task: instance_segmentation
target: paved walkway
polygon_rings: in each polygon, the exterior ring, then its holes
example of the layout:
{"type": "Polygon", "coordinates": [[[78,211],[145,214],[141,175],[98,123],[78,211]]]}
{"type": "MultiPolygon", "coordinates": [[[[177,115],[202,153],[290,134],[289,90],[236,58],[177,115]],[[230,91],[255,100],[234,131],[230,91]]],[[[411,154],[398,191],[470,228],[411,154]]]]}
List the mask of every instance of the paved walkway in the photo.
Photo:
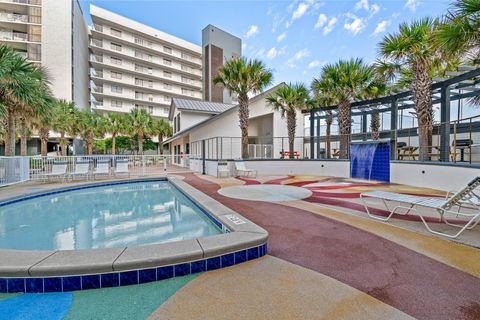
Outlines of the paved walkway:
{"type": "MultiPolygon", "coordinates": [[[[359,192],[371,190],[386,190],[421,195],[443,195],[441,191],[397,185],[321,177],[295,176],[261,177],[257,179],[222,179],[182,172],[181,177],[188,183],[270,231],[269,255],[257,260],[220,270],[143,285],[93,290],[53,295],[0,295],[0,319],[6,315],[8,319],[38,319],[40,314],[52,319],[144,319],[149,316],[153,319],[427,319],[480,319],[480,249],[473,247],[479,244],[480,235],[478,226],[459,240],[474,246],[468,246],[428,234],[417,219],[395,219],[390,223],[383,223],[366,218],[358,199],[359,192]],[[228,192],[227,187],[252,186],[268,195],[270,202],[252,200],[248,195],[258,198],[256,192],[228,192]],[[307,191],[285,193],[278,185],[302,188],[307,191]],[[274,188],[284,193],[275,194],[274,188]]],[[[38,188],[49,189],[58,185],[27,185],[11,187],[9,192],[20,193],[38,188]]],[[[436,222],[432,214],[431,223],[436,222]]]]}

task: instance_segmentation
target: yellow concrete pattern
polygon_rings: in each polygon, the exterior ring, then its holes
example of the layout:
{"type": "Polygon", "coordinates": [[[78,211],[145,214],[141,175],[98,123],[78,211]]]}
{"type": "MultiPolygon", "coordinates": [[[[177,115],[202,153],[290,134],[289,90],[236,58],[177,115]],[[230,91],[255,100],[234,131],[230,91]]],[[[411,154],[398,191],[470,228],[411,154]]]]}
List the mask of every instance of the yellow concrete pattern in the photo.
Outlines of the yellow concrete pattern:
{"type": "Polygon", "coordinates": [[[205,273],[200,276],[178,291],[152,314],[149,319],[198,319],[269,319],[282,320],[301,319],[305,320],[312,319],[412,319],[410,316],[360,291],[324,275],[271,256],[266,256],[259,259],[228,268],[205,273]]]}
{"type": "Polygon", "coordinates": [[[374,221],[368,218],[351,215],[346,213],[320,206],[320,205],[299,200],[297,201],[282,202],[282,205],[286,205],[304,210],[342,222],[362,230],[367,231],[427,256],[431,258],[478,277],[480,277],[480,251],[479,249],[429,235],[422,234],[395,226],[391,224],[374,221]]]}

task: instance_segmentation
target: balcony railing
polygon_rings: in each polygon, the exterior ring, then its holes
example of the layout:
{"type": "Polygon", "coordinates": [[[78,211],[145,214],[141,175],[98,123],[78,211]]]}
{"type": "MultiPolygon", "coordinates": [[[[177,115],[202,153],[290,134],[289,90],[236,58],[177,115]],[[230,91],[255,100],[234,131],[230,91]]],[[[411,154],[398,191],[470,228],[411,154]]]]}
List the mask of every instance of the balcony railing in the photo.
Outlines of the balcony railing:
{"type": "Polygon", "coordinates": [[[20,22],[27,23],[29,22],[28,15],[17,14],[13,13],[4,12],[0,12],[0,20],[4,21],[13,22],[20,22]]]}
{"type": "Polygon", "coordinates": [[[103,47],[103,42],[101,40],[93,39],[92,39],[90,43],[92,47],[93,46],[101,48],[103,47]]]}
{"type": "Polygon", "coordinates": [[[41,0],[1,0],[4,2],[16,3],[21,4],[40,5],[41,5],[41,0]]]}
{"type": "Polygon", "coordinates": [[[26,33],[22,33],[9,31],[0,31],[0,40],[23,41],[21,42],[41,42],[41,38],[40,35],[30,35],[26,33]]]}
{"type": "Polygon", "coordinates": [[[99,55],[91,55],[90,57],[90,61],[94,62],[103,63],[103,56],[99,55]]]}
{"type": "Polygon", "coordinates": [[[93,88],[93,91],[97,93],[103,93],[103,87],[97,87],[93,88]]]}

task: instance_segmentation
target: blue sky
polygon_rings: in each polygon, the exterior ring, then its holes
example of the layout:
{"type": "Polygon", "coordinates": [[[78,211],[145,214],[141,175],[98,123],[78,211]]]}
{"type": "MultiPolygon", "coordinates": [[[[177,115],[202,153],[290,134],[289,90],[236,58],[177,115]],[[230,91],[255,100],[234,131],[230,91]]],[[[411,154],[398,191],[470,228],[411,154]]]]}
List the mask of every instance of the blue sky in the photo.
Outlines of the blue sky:
{"type": "Polygon", "coordinates": [[[401,22],[425,16],[437,17],[446,12],[451,1],[439,0],[356,0],[350,1],[316,0],[268,1],[191,1],[133,0],[80,0],[83,9],[88,13],[89,2],[197,44],[201,44],[201,30],[210,23],[243,39],[243,56],[262,59],[274,74],[274,83],[285,82],[303,82],[309,85],[313,77],[318,76],[323,64],[353,57],[362,57],[367,61],[375,60],[377,52],[377,44],[387,32],[395,32],[401,22]]]}

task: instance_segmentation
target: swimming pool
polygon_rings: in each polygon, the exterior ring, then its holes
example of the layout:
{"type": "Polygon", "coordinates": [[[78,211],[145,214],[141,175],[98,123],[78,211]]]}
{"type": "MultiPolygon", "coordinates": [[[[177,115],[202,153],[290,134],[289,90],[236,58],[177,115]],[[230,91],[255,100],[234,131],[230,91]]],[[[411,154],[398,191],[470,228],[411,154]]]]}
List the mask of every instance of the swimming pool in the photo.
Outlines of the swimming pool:
{"type": "Polygon", "coordinates": [[[171,242],[223,233],[222,230],[213,223],[204,212],[168,181],[153,181],[149,182],[128,183],[86,188],[47,195],[0,206],[0,248],[28,250],[62,250],[127,247],[147,244],[171,242]]]}

